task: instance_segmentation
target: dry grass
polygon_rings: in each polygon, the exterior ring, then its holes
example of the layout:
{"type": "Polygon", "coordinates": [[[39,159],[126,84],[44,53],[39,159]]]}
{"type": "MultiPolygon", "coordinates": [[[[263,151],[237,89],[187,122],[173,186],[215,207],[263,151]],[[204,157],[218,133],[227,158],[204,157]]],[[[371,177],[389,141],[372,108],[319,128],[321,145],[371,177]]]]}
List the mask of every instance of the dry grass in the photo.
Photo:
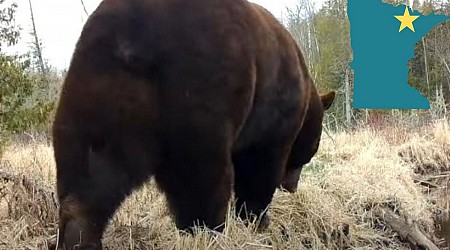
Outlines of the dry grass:
{"type": "MultiPolygon", "coordinates": [[[[265,233],[255,233],[252,227],[247,228],[230,213],[227,219],[227,226],[223,234],[215,235],[204,231],[195,237],[182,235],[176,230],[167,210],[164,198],[151,182],[127,199],[110,223],[104,238],[105,245],[113,249],[307,249],[408,249],[408,247],[374,212],[377,207],[388,207],[400,215],[418,223],[424,231],[433,234],[434,224],[433,219],[437,210],[444,212],[448,202],[436,202],[436,196],[427,195],[420,180],[439,187],[443,183],[434,181],[447,175],[450,170],[450,130],[447,121],[439,121],[435,126],[423,127],[413,131],[392,127],[380,130],[362,129],[354,132],[332,134],[334,141],[324,134],[320,150],[314,159],[304,170],[298,192],[294,195],[277,191],[270,209],[271,225],[265,233]]],[[[14,145],[6,150],[0,163],[0,169],[25,176],[26,181],[0,182],[0,249],[30,249],[45,248],[48,243],[55,240],[57,218],[53,201],[54,179],[55,174],[52,148],[42,143],[34,143],[30,145],[14,145]]]]}

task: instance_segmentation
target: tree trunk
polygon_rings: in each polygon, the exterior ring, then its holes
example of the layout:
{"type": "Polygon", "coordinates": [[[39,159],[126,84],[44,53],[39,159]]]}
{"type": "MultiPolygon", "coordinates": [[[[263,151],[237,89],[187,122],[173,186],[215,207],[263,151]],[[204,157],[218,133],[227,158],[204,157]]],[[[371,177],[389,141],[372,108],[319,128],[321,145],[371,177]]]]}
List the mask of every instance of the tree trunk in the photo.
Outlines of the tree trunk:
{"type": "Polygon", "coordinates": [[[443,84],[445,83],[441,82],[441,88],[443,93],[443,97],[445,102],[445,108],[447,108],[447,106],[450,102],[450,67],[448,63],[446,61],[444,57],[440,56],[439,56],[446,70],[448,71],[447,84],[443,84]]]}
{"type": "Polygon", "coordinates": [[[31,0],[29,0],[29,3],[31,18],[33,30],[33,34],[35,42],[34,42],[36,57],[37,55],[39,67],[41,72],[40,72],[41,74],[45,73],[45,67],[42,55],[42,51],[40,46],[39,39],[37,33],[35,24],[34,15],[32,7],[31,0]]]}
{"type": "Polygon", "coordinates": [[[350,91],[349,74],[348,70],[347,68],[345,75],[345,109],[346,125],[347,127],[351,125],[351,112],[352,112],[350,100],[350,91]]]}
{"type": "Polygon", "coordinates": [[[427,92],[429,92],[430,82],[429,84],[429,79],[428,66],[427,55],[425,39],[423,37],[422,40],[424,55],[425,70],[427,85],[427,92]]]}

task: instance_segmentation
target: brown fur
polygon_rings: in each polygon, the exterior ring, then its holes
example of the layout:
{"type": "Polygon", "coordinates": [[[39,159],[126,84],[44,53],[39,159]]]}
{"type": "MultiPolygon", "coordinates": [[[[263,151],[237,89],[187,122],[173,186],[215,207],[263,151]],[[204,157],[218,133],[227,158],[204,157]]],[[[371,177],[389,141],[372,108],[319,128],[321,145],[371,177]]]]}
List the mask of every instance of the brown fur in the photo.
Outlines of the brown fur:
{"type": "Polygon", "coordinates": [[[283,180],[291,148],[303,123],[310,100],[318,97],[301,53],[295,42],[285,28],[263,8],[242,0],[104,0],[87,21],[76,47],[63,87],[53,127],[54,145],[57,170],[57,187],[60,204],[60,246],[71,248],[81,231],[80,247],[101,249],[101,237],[109,219],[123,200],[135,189],[154,176],[159,187],[164,192],[178,228],[189,229],[197,221],[210,228],[222,229],[228,201],[233,187],[237,199],[238,215],[246,218],[239,208],[245,207],[250,214],[255,214],[268,224],[267,216],[264,211],[271,201],[275,190],[283,180]],[[71,212],[74,205],[82,209],[82,213],[71,212]]]}
{"type": "Polygon", "coordinates": [[[296,192],[299,179],[303,166],[308,163],[317,152],[320,142],[322,131],[322,124],[324,112],[330,108],[335,98],[335,92],[333,91],[327,93],[319,96],[315,88],[311,88],[311,97],[310,102],[304,122],[295,142],[292,147],[290,156],[288,161],[287,168],[284,178],[281,184],[282,189],[292,193],[296,192]]]}

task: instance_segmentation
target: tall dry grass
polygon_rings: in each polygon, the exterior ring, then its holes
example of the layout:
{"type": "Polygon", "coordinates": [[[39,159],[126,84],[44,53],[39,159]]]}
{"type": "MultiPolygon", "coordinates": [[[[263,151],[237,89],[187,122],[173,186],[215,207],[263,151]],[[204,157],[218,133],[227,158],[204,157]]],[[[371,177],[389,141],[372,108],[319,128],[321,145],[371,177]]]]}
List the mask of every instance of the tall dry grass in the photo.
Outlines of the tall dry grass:
{"type": "MultiPolygon", "coordinates": [[[[266,232],[256,233],[253,227],[246,227],[231,214],[232,204],[227,220],[227,226],[223,234],[215,234],[202,231],[195,237],[180,234],[175,228],[165,204],[165,198],[157,190],[152,182],[131,195],[123,204],[111,221],[104,238],[105,245],[111,249],[326,249],[409,249],[408,245],[374,212],[380,207],[389,208],[399,215],[416,222],[427,234],[434,235],[434,218],[437,211],[445,211],[445,202],[437,202],[436,196],[425,190],[424,182],[437,186],[441,184],[433,181],[432,177],[447,175],[450,170],[450,129],[447,121],[440,121],[433,125],[410,130],[399,127],[387,127],[375,130],[368,128],[350,132],[335,133],[330,137],[324,134],[319,151],[313,160],[304,170],[297,193],[289,194],[277,191],[270,208],[271,224],[266,232]]],[[[46,248],[47,244],[55,240],[57,219],[53,193],[55,174],[52,146],[44,143],[14,144],[6,150],[0,162],[0,170],[15,174],[11,181],[0,181],[0,249],[33,249],[46,248]]]]}

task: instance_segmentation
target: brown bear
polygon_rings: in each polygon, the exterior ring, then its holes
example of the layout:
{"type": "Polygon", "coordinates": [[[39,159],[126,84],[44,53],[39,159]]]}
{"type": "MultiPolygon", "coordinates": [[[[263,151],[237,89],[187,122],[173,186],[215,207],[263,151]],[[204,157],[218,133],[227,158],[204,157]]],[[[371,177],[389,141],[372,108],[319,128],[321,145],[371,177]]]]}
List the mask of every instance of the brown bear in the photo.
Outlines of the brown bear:
{"type": "MultiPolygon", "coordinates": [[[[102,249],[101,238],[108,221],[125,198],[153,176],[158,186],[165,194],[177,228],[188,230],[195,224],[222,231],[228,202],[233,188],[237,199],[237,207],[266,220],[265,210],[271,201],[273,194],[284,178],[292,146],[302,147],[303,142],[294,143],[305,119],[310,101],[319,98],[299,48],[289,32],[266,10],[245,0],[104,0],[89,18],[79,38],[62,88],[53,126],[53,141],[57,172],[57,188],[59,203],[59,247],[71,248],[76,245],[86,249],[102,249]]],[[[237,213],[245,219],[244,213],[237,213]]]]}

